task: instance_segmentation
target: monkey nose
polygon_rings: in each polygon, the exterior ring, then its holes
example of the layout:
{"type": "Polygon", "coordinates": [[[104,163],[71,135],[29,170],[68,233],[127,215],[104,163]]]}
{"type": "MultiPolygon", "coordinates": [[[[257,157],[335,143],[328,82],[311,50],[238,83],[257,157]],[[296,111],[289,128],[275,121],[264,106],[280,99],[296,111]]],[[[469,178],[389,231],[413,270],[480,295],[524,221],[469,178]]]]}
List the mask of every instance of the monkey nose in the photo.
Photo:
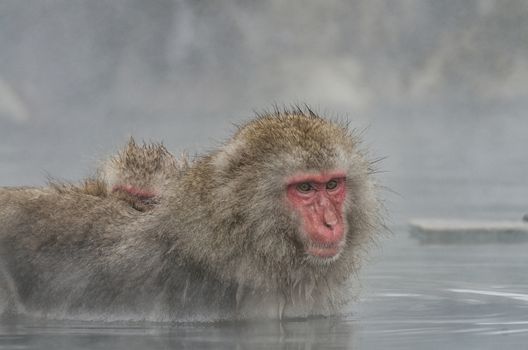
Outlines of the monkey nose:
{"type": "Polygon", "coordinates": [[[326,227],[331,228],[338,224],[338,220],[337,216],[334,212],[334,211],[327,209],[324,213],[324,223],[326,227]]]}

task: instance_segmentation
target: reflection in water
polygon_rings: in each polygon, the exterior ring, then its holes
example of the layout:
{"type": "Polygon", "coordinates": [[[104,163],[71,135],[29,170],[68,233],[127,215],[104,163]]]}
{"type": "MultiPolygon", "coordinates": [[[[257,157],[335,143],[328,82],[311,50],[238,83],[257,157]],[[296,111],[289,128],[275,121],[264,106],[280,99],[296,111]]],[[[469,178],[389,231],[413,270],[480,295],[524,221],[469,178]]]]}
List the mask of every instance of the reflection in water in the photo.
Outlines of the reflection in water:
{"type": "Polygon", "coordinates": [[[493,296],[508,298],[515,300],[526,302],[528,302],[528,294],[515,293],[501,292],[481,290],[459,289],[450,289],[449,291],[456,293],[462,293],[475,294],[493,296]]]}
{"type": "Polygon", "coordinates": [[[282,322],[271,321],[261,322],[235,322],[203,324],[179,324],[171,325],[149,324],[136,325],[124,324],[60,323],[49,324],[29,323],[7,326],[0,329],[0,347],[16,347],[32,349],[95,349],[102,348],[125,349],[263,349],[277,348],[282,349],[319,349],[331,344],[348,347],[352,345],[354,322],[328,318],[324,319],[295,320],[282,322]]]}

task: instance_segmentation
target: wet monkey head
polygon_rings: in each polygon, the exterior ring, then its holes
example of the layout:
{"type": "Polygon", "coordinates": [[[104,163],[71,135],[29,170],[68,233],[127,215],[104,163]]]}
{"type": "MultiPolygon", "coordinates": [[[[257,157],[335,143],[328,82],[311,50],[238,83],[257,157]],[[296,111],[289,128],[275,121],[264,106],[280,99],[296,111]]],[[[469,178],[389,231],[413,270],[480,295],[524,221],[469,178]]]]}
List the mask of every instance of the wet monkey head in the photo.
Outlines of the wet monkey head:
{"type": "Polygon", "coordinates": [[[359,149],[358,140],[345,125],[328,121],[309,111],[294,110],[285,112],[266,113],[240,128],[233,138],[212,159],[218,177],[231,191],[219,190],[225,198],[238,196],[235,202],[244,204],[237,215],[246,226],[252,228],[253,239],[260,242],[256,249],[263,254],[268,255],[270,260],[285,263],[286,267],[298,263],[308,263],[315,266],[332,264],[345,255],[345,261],[354,255],[353,249],[377,221],[377,201],[374,197],[374,186],[370,178],[370,165],[359,149]]]}

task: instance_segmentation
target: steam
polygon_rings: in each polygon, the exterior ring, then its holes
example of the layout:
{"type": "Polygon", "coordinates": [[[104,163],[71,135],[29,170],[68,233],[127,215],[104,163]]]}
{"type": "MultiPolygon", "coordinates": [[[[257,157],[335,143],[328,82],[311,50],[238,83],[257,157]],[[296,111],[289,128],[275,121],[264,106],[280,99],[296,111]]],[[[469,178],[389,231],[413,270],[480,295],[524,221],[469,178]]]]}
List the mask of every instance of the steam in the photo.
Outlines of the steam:
{"type": "Polygon", "coordinates": [[[29,113],[21,97],[4,81],[0,77],[0,117],[4,117],[14,122],[19,123],[23,123],[29,121],[29,113]]]}
{"type": "MultiPolygon", "coordinates": [[[[512,207],[521,206],[528,194],[522,185],[526,172],[522,144],[528,129],[525,113],[528,103],[528,5],[522,1],[473,0],[461,2],[440,2],[431,0],[293,1],[272,0],[263,2],[169,0],[151,1],[105,0],[99,2],[55,0],[23,2],[11,0],[1,2],[0,43],[0,139],[1,185],[44,184],[45,173],[69,180],[83,178],[94,166],[94,159],[105,157],[133,135],[139,140],[161,140],[176,154],[185,149],[195,152],[206,150],[229,135],[233,124],[249,118],[252,112],[274,104],[306,103],[329,117],[346,115],[359,130],[371,126],[365,136],[375,156],[390,156],[379,168],[391,171],[380,181],[406,197],[409,207],[405,212],[427,208],[412,176],[427,180],[428,204],[445,198],[458,205],[431,206],[426,212],[459,213],[461,206],[481,207],[483,217],[491,214],[497,198],[481,195],[489,189],[512,207]],[[472,185],[451,190],[438,187],[449,177],[472,185]],[[519,187],[504,195],[496,179],[519,187]]],[[[512,219],[524,213],[511,213],[512,219]]]]}

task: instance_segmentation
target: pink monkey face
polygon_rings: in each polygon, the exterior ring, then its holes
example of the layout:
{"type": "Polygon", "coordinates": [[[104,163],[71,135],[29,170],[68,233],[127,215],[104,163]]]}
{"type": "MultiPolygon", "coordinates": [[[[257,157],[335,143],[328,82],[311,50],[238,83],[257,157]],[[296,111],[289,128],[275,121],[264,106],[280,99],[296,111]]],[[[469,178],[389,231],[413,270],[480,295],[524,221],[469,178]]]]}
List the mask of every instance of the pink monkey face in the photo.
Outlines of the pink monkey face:
{"type": "Polygon", "coordinates": [[[307,242],[306,253],[319,258],[334,258],[341,252],[344,242],[345,228],[343,214],[344,203],[346,196],[346,178],[344,172],[336,171],[325,173],[308,173],[295,175],[287,180],[287,200],[299,217],[301,222],[301,229],[307,242]]]}

